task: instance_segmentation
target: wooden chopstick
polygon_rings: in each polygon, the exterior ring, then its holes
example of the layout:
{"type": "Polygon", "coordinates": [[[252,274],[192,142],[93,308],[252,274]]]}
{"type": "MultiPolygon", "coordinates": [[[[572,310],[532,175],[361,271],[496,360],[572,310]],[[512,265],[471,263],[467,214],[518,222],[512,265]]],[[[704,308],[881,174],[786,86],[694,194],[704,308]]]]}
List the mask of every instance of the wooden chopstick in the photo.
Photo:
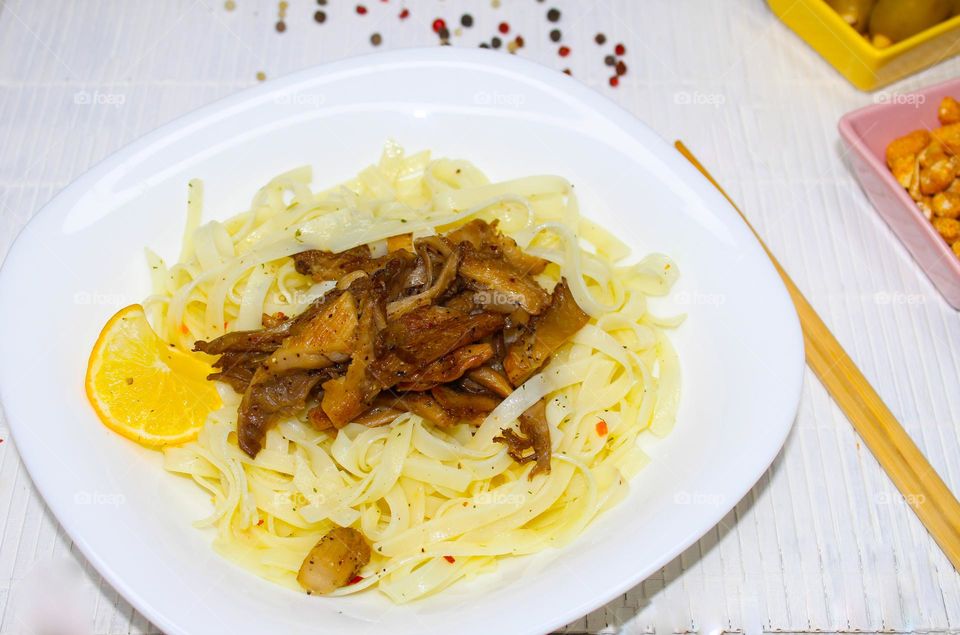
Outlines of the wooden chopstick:
{"type": "Polygon", "coordinates": [[[740,209],[706,169],[680,140],[674,145],[723,195],[740,215],[754,234],[778,271],[795,305],[803,331],[807,363],[844,413],[915,513],[956,569],[960,572],[960,503],[925,457],[763,242],[740,209]]]}

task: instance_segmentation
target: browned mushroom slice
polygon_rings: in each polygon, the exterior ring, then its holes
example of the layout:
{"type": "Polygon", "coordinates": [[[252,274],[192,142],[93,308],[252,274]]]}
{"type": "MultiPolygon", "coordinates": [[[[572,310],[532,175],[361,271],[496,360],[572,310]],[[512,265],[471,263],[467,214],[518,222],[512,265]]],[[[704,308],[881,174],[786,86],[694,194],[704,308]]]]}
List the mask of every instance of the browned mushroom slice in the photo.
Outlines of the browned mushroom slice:
{"type": "Polygon", "coordinates": [[[431,394],[444,410],[457,419],[476,425],[480,424],[485,416],[494,410],[501,400],[500,398],[489,394],[461,392],[445,385],[439,385],[430,390],[431,394]]]}
{"type": "Polygon", "coordinates": [[[321,405],[325,413],[337,428],[341,428],[368,409],[372,401],[381,390],[381,386],[374,375],[367,372],[375,357],[375,345],[380,331],[386,323],[381,299],[383,292],[382,288],[365,290],[361,302],[360,313],[352,358],[345,374],[323,383],[324,394],[321,405]]]}
{"type": "Polygon", "coordinates": [[[207,379],[227,383],[239,394],[245,392],[257,370],[268,357],[270,353],[254,352],[225,352],[212,365],[219,371],[208,375],[207,379]]]}
{"type": "Polygon", "coordinates": [[[534,280],[499,256],[483,253],[465,243],[460,243],[463,247],[463,257],[460,267],[460,274],[471,288],[481,292],[473,297],[478,303],[495,305],[499,307],[505,307],[509,305],[513,308],[520,307],[533,315],[538,315],[550,304],[550,297],[534,280]]]}
{"type": "Polygon", "coordinates": [[[454,250],[446,259],[439,273],[431,286],[420,293],[395,300],[387,305],[387,314],[390,319],[396,319],[417,308],[431,304],[442,294],[446,291],[456,278],[461,256],[458,250],[454,250]]]}
{"type": "Polygon", "coordinates": [[[526,410],[519,418],[520,435],[512,429],[505,429],[493,440],[505,443],[508,447],[508,452],[515,461],[521,464],[532,460],[537,463],[529,475],[530,479],[541,473],[549,473],[551,468],[551,443],[549,427],[546,418],[545,404],[542,399],[526,410]]]}
{"type": "Polygon", "coordinates": [[[358,530],[347,527],[336,527],[325,534],[306,556],[297,575],[297,581],[308,593],[319,594],[327,594],[350,583],[370,560],[371,550],[363,534],[358,530]]]}
{"type": "Polygon", "coordinates": [[[197,340],[194,344],[194,350],[213,355],[219,355],[231,352],[262,352],[269,353],[275,351],[287,337],[298,332],[309,324],[320,312],[324,310],[339,297],[342,291],[334,290],[313,302],[310,306],[299,315],[292,319],[283,320],[268,328],[252,331],[234,331],[210,341],[197,340]]]}
{"type": "Polygon", "coordinates": [[[412,392],[397,397],[397,403],[411,412],[441,427],[449,427],[459,423],[458,418],[444,409],[430,394],[421,392],[412,392]]]}
{"type": "Polygon", "coordinates": [[[553,352],[568,340],[588,322],[589,316],[579,308],[564,279],[554,289],[550,306],[543,314],[534,318],[529,326],[508,348],[503,363],[504,369],[513,386],[519,386],[542,367],[546,363],[553,352]]]}
{"type": "Polygon", "coordinates": [[[471,371],[467,375],[470,379],[486,389],[504,398],[506,398],[513,391],[513,387],[505,376],[496,370],[488,366],[484,366],[471,371]]]}
{"type": "Polygon", "coordinates": [[[375,405],[354,420],[355,423],[369,427],[377,427],[390,424],[400,415],[407,410],[386,406],[375,405]]]}
{"type": "Polygon", "coordinates": [[[542,272],[549,262],[545,260],[523,252],[513,239],[503,234],[497,229],[498,221],[488,223],[480,219],[476,219],[447,234],[446,238],[455,244],[462,242],[468,242],[482,252],[500,255],[512,266],[524,274],[534,275],[542,272]]]}
{"type": "Polygon", "coordinates": [[[260,451],[267,430],[279,417],[296,415],[304,409],[307,401],[315,387],[324,379],[324,374],[313,371],[298,371],[280,376],[267,374],[262,368],[257,372],[243,396],[238,412],[238,443],[241,449],[251,457],[255,457],[260,451]]]}
{"type": "Polygon", "coordinates": [[[378,346],[381,356],[371,365],[371,372],[380,380],[384,387],[395,385],[423,367],[460,348],[487,337],[503,327],[504,317],[493,313],[480,313],[472,315],[443,307],[429,306],[416,309],[396,320],[390,322],[381,335],[378,346]]]}
{"type": "Polygon", "coordinates": [[[389,253],[401,250],[405,250],[412,253],[415,253],[414,245],[411,233],[407,233],[389,237],[387,239],[387,248],[389,253]]]}
{"type": "Polygon", "coordinates": [[[397,385],[397,389],[403,391],[425,391],[439,384],[450,382],[460,378],[466,372],[483,364],[493,357],[494,351],[492,345],[485,343],[465,346],[429,364],[421,370],[414,371],[406,380],[397,385]]]}
{"type": "Polygon", "coordinates": [[[308,321],[295,330],[266,361],[265,368],[272,373],[282,372],[293,369],[321,368],[347,360],[356,346],[358,323],[358,311],[354,294],[349,290],[340,294],[327,304],[308,321]]]}
{"type": "Polygon", "coordinates": [[[307,420],[317,431],[336,430],[332,422],[319,405],[317,405],[310,409],[307,414],[307,420]]]}
{"type": "Polygon", "coordinates": [[[342,276],[355,271],[363,271],[370,273],[381,266],[383,258],[372,258],[369,247],[363,245],[338,253],[319,250],[310,250],[292,255],[297,273],[311,277],[316,281],[339,280],[342,276]]]}

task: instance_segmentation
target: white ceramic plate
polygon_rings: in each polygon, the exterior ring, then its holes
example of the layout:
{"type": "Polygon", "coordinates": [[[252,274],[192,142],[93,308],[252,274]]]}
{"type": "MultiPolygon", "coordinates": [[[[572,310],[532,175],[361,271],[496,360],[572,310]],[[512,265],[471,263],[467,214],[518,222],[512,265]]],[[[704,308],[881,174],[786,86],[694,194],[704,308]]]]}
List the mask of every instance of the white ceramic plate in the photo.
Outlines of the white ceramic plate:
{"type": "Polygon", "coordinates": [[[436,48],[361,57],[301,72],[245,91],[179,119],[118,152],[65,189],[34,218],[12,248],[0,273],[0,330],[4,335],[4,354],[0,358],[0,393],[19,452],[52,511],[88,559],[125,598],[168,634],[357,633],[525,633],[544,632],[574,620],[637,584],[711,529],[754,484],[779,451],[796,412],[802,380],[802,341],[794,309],[772,266],[735,212],[675,150],[614,104],[560,73],[504,54],[436,48]],[[641,253],[657,251],[673,256],[683,274],[672,299],[653,309],[688,312],[688,321],[673,334],[684,372],[682,403],[675,432],[652,449],[654,460],[631,484],[630,497],[598,521],[570,547],[510,561],[493,573],[408,606],[393,606],[377,592],[341,599],[310,597],[271,585],[221,559],[209,546],[210,536],[189,524],[206,512],[207,500],[191,482],[164,473],[159,456],[104,429],[85,400],[82,383],[88,352],[105,320],[121,306],[141,300],[149,290],[143,247],[147,245],[175,260],[184,219],[186,182],[194,176],[206,180],[207,217],[223,218],[244,209],[258,186],[279,172],[301,164],[313,164],[316,184],[333,185],[375,160],[387,138],[395,138],[409,150],[432,149],[436,156],[466,157],[497,180],[545,172],[562,175],[574,182],[584,214],[612,229],[641,253]]]}

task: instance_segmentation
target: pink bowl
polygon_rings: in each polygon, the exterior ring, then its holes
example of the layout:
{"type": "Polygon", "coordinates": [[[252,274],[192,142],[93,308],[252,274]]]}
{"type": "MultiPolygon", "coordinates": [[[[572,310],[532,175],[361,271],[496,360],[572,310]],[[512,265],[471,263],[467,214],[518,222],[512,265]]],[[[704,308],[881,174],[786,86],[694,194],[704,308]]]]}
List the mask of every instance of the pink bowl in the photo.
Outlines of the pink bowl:
{"type": "Polygon", "coordinates": [[[960,99],[960,79],[954,79],[911,94],[890,94],[885,102],[860,109],[847,114],[840,120],[839,129],[841,136],[850,149],[854,170],[863,189],[876,209],[904,244],[934,285],[954,308],[960,309],[960,260],[928,221],[904,188],[896,181],[886,165],[885,154],[887,145],[896,138],[920,128],[934,129],[940,125],[937,116],[938,105],[943,97],[950,96],[960,99]]]}

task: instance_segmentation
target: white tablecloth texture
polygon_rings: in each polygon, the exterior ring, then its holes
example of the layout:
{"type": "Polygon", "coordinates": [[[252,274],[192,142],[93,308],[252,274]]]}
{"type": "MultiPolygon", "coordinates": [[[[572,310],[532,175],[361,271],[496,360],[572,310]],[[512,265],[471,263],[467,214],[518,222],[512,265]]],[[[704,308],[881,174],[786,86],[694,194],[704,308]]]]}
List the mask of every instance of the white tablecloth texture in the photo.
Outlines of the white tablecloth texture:
{"type": "MultiPolygon", "coordinates": [[[[325,24],[314,21],[315,1],[289,0],[284,33],[277,33],[278,2],[241,0],[229,11],[222,0],[7,0],[0,3],[0,258],[33,214],[69,182],[112,152],[181,114],[256,83],[258,71],[270,77],[373,50],[370,34],[381,33],[381,49],[438,44],[429,23],[441,15],[453,31],[462,13],[472,13],[474,26],[450,37],[454,46],[478,46],[505,20],[526,42],[518,54],[572,75],[631,111],[668,140],[682,138],[725,186],[952,489],[960,492],[960,322],[870,205],[854,179],[836,131],[837,118],[849,110],[954,76],[960,60],[949,60],[873,96],[854,89],[774,17],[762,0],[471,0],[366,0],[368,14],[358,15],[355,2],[329,0],[325,24]],[[614,89],[602,55],[617,42],[625,43],[628,72],[614,89]],[[548,32],[560,27],[570,56],[561,57],[548,32]],[[563,11],[556,25],[544,17],[551,6],[563,11]],[[609,39],[603,48],[593,41],[599,31],[609,39]],[[405,6],[411,17],[397,18],[405,6]]],[[[565,629],[567,633],[960,632],[960,579],[812,374],[808,373],[798,417],[783,451],[752,491],[706,536],[648,580],[565,629]]],[[[35,491],[0,416],[0,633],[40,633],[35,599],[72,574],[82,590],[76,634],[159,633],[102,580],[71,543],[35,491]]]]}

